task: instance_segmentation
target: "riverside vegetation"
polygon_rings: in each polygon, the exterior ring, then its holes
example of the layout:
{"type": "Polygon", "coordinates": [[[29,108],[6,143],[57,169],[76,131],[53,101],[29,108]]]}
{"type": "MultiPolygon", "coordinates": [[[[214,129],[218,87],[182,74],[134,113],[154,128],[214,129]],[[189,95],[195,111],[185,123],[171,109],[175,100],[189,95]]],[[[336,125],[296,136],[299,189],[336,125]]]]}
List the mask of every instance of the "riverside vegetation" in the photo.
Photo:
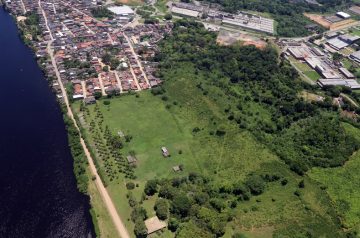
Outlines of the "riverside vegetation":
{"type": "Polygon", "coordinates": [[[236,46],[225,47],[217,45],[215,34],[207,31],[198,23],[182,20],[175,22],[173,34],[165,38],[160,45],[162,51],[153,59],[161,63],[159,75],[165,80],[163,85],[146,92],[132,93],[111,99],[100,99],[96,105],[83,106],[76,101],[73,106],[84,129],[84,136],[93,149],[99,171],[120,213],[126,220],[127,227],[134,230],[134,236],[144,237],[146,232],[144,220],[155,215],[168,222],[168,228],[157,234],[161,237],[339,237],[356,237],[360,222],[356,214],[358,202],[350,196],[360,192],[355,182],[347,181],[340,193],[337,189],[347,176],[357,179],[357,151],[360,143],[358,122],[341,116],[338,107],[332,104],[332,97],[342,92],[353,94],[344,88],[330,88],[320,93],[317,88],[303,83],[289,63],[279,58],[277,52],[271,47],[261,50],[251,46],[236,46]],[[303,91],[324,96],[324,101],[306,101],[300,96],[303,91]],[[164,145],[170,150],[171,157],[163,158],[160,149],[164,145]],[[126,160],[127,154],[137,158],[137,164],[129,164],[126,160]],[[180,164],[181,172],[173,172],[172,167],[180,164]],[[342,166],[352,167],[346,176],[342,166]],[[330,173],[334,180],[325,175],[330,173]],[[124,188],[129,192],[124,195],[124,188]]]}

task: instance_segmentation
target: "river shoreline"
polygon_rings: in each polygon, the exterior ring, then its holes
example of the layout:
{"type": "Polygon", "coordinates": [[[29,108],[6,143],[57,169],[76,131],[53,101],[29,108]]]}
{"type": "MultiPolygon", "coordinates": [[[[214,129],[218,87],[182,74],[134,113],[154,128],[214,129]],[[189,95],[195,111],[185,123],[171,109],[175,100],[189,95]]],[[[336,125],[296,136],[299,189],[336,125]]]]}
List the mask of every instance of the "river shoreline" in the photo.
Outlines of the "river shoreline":
{"type": "MultiPolygon", "coordinates": [[[[87,213],[91,216],[92,220],[92,226],[90,234],[87,235],[87,237],[94,237],[94,226],[96,226],[96,217],[93,212],[90,212],[92,208],[91,206],[89,194],[88,196],[87,191],[87,182],[90,180],[87,176],[85,180],[85,185],[79,186],[84,183],[84,177],[80,178],[76,173],[76,167],[77,165],[74,159],[74,152],[72,153],[73,167],[72,173],[76,176],[74,176],[78,185],[77,190],[83,194],[81,195],[85,198],[88,208],[87,213]]],[[[18,21],[16,21],[16,17],[8,10],[2,2],[0,2],[0,5],[3,9],[5,13],[12,17],[12,19],[16,26],[18,32],[18,36],[23,44],[24,44],[31,50],[33,58],[36,60],[37,64],[43,75],[43,80],[44,78],[48,82],[48,86],[51,88],[53,81],[49,80],[47,73],[45,69],[41,67],[41,62],[40,64],[39,58],[37,58],[35,54],[34,49],[31,45],[25,44],[24,37],[24,31],[20,26],[18,21]]],[[[69,132],[69,128],[72,125],[68,125],[62,129],[67,129],[66,130],[68,141],[68,145],[72,152],[74,150],[74,146],[69,143],[71,140],[72,135],[69,132]]],[[[58,106],[61,110],[63,116],[62,120],[64,124],[66,121],[66,113],[63,109],[63,105],[62,101],[57,98],[57,102],[58,106]]],[[[87,165],[86,157],[84,157],[85,167],[84,162],[82,166],[86,169],[87,165]]],[[[80,145],[80,140],[78,142],[80,145]]]]}

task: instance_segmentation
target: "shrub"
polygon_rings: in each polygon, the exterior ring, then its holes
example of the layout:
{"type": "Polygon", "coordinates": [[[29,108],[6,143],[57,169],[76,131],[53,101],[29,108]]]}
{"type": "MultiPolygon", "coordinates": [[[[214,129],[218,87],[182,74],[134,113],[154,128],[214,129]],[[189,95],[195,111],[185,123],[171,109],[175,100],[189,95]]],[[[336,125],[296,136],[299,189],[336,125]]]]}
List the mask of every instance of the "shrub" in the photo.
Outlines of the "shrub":
{"type": "Polygon", "coordinates": [[[168,225],[168,229],[173,232],[175,232],[179,226],[179,223],[177,219],[175,218],[170,218],[168,225]]]}
{"type": "Polygon", "coordinates": [[[133,182],[130,182],[126,183],[126,188],[129,190],[133,190],[135,188],[135,184],[133,182]]]}
{"type": "Polygon", "coordinates": [[[134,208],[131,214],[131,220],[134,222],[138,220],[138,219],[145,220],[147,218],[147,214],[146,210],[142,207],[140,206],[138,206],[134,208]]]}
{"type": "Polygon", "coordinates": [[[137,220],[136,220],[134,229],[134,233],[137,238],[146,238],[147,236],[147,229],[143,220],[139,219],[137,220]]]}
{"type": "Polygon", "coordinates": [[[168,212],[169,208],[167,201],[164,199],[158,199],[155,204],[155,206],[154,208],[159,219],[164,220],[166,220],[168,216],[168,212]]]}
{"type": "Polygon", "coordinates": [[[173,198],[175,193],[174,188],[169,185],[165,185],[161,187],[159,191],[159,197],[165,198],[167,199],[171,199],[173,198]]]}
{"type": "Polygon", "coordinates": [[[304,180],[301,180],[298,185],[299,188],[304,188],[305,187],[304,180]]]}
{"type": "Polygon", "coordinates": [[[186,217],[191,207],[191,203],[190,201],[186,195],[181,193],[175,196],[172,202],[172,206],[171,209],[172,213],[174,213],[183,216],[181,217],[186,217]]]}
{"type": "Polygon", "coordinates": [[[283,179],[281,182],[282,187],[283,186],[287,185],[288,181],[287,179],[283,179]]]}
{"type": "Polygon", "coordinates": [[[257,195],[259,195],[264,192],[265,187],[265,183],[262,177],[258,175],[252,175],[247,179],[246,184],[250,190],[252,194],[257,195]]]}
{"type": "Polygon", "coordinates": [[[155,180],[151,180],[147,181],[147,182],[145,186],[144,191],[146,195],[150,196],[154,195],[157,191],[157,181],[155,180]]]}
{"type": "Polygon", "coordinates": [[[211,199],[210,202],[211,206],[219,212],[221,212],[226,206],[224,202],[221,199],[215,198],[211,199]]]}

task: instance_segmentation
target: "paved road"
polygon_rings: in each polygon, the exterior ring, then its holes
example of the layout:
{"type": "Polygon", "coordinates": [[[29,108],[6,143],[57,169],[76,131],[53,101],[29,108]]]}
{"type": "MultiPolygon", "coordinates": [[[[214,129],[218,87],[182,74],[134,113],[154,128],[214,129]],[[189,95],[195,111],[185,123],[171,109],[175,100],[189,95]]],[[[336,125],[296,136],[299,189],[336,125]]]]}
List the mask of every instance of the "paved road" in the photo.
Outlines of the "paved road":
{"type": "Polygon", "coordinates": [[[117,211],[113,202],[100,177],[97,172],[93,159],[90,154],[88,149],[81,135],[80,130],[75,119],[71,108],[68,99],[66,91],[64,87],[58,70],[52,48],[51,47],[53,39],[51,32],[49,28],[46,15],[43,9],[42,9],[40,0],[39,1],[39,6],[42,13],[45,19],[45,23],[50,33],[52,40],[48,42],[47,49],[48,53],[50,56],[57,78],[58,82],[60,86],[64,101],[67,108],[67,115],[70,117],[80,134],[80,141],[88,161],[92,175],[96,176],[95,182],[98,190],[108,211],[117,230],[120,237],[125,238],[131,238],[128,232],[117,211]]]}
{"type": "Polygon", "coordinates": [[[128,37],[124,34],[123,34],[129,45],[133,55],[134,55],[135,58],[139,67],[140,67],[140,71],[141,71],[143,76],[145,79],[146,83],[150,86],[149,80],[148,79],[143,69],[143,67],[139,59],[138,58],[136,53],[128,37]]]}

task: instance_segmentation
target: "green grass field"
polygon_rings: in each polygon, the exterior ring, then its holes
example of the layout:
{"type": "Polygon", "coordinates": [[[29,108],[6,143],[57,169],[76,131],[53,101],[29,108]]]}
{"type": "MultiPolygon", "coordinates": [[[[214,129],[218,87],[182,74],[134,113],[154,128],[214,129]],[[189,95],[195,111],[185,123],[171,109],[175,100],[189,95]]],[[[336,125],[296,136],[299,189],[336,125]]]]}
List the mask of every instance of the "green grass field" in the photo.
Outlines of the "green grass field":
{"type": "Polygon", "coordinates": [[[313,70],[309,71],[307,71],[303,73],[311,79],[311,80],[316,81],[322,77],[315,71],[313,70]]]}
{"type": "MultiPolygon", "coordinates": [[[[127,156],[130,151],[134,151],[138,160],[135,170],[136,179],[134,181],[138,186],[132,192],[138,201],[140,201],[145,182],[150,179],[158,179],[186,175],[191,171],[195,171],[213,178],[220,185],[229,181],[244,181],[246,176],[253,172],[260,173],[277,173],[288,180],[288,184],[284,187],[278,182],[273,182],[268,184],[264,193],[253,198],[249,201],[242,202],[234,209],[235,219],[229,223],[224,237],[230,237],[235,232],[245,233],[249,237],[270,237],[275,234],[283,237],[305,226],[310,227],[315,234],[321,234],[325,236],[330,232],[336,237],[336,222],[332,219],[335,215],[329,199],[326,193],[320,189],[312,179],[305,178],[305,188],[301,189],[301,196],[294,195],[301,177],[292,173],[284,163],[265,146],[256,141],[252,135],[228,120],[224,109],[233,103],[220,89],[211,85],[203,85],[208,93],[203,93],[196,86],[200,79],[195,78],[191,68],[184,68],[166,76],[172,79],[166,82],[166,96],[154,96],[148,91],[142,92],[137,95],[125,95],[110,100],[110,105],[104,105],[105,98],[97,102],[102,119],[96,116],[95,105],[88,106],[89,115],[79,111],[80,106],[78,102],[73,105],[81,120],[85,137],[96,152],[94,143],[104,137],[103,130],[107,125],[112,133],[117,136],[118,130],[133,137],[130,142],[124,142],[124,147],[121,151],[122,156],[127,156]],[[172,156],[168,158],[164,158],[161,153],[161,146],[166,146],[172,156]],[[181,163],[184,167],[184,172],[173,173],[172,167],[181,163]],[[227,132],[222,136],[216,136],[215,133],[218,128],[227,132]],[[96,129],[91,131],[92,126],[96,129]]],[[[116,172],[119,167],[110,152],[108,157],[96,156],[103,178],[119,212],[131,233],[134,224],[130,221],[131,210],[126,197],[127,191],[125,184],[129,179],[124,178],[124,174],[116,172]]],[[[265,109],[255,104],[245,109],[250,113],[259,113],[267,120],[271,120],[265,109]]],[[[152,197],[141,204],[151,217],[154,213],[153,207],[157,197],[152,197]]],[[[99,220],[100,228],[110,226],[109,221],[106,217],[99,220]]],[[[174,237],[174,234],[167,230],[157,237],[174,237]]]]}
{"type": "Polygon", "coordinates": [[[302,63],[296,62],[298,63],[294,63],[294,64],[297,68],[303,72],[312,71],[312,70],[306,63],[302,63]]]}
{"type": "Polygon", "coordinates": [[[352,35],[359,36],[360,36],[360,28],[358,27],[353,27],[355,28],[351,28],[349,31],[352,35]]]}
{"type": "Polygon", "coordinates": [[[166,5],[168,2],[168,0],[159,0],[157,1],[156,1],[155,5],[158,10],[163,13],[167,12],[167,10],[168,10],[166,5]]]}

